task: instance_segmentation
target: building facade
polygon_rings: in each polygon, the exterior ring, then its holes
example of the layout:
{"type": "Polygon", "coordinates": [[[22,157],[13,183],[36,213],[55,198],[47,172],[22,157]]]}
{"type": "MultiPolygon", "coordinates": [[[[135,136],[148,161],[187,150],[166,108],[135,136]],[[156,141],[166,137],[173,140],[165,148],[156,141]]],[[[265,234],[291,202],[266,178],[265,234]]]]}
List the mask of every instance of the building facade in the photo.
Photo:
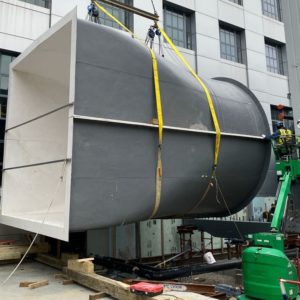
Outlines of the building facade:
{"type": "MultiPolygon", "coordinates": [[[[289,64],[287,57],[286,36],[282,10],[283,4],[280,0],[153,0],[155,8],[166,31],[173,41],[179,48],[192,67],[203,77],[229,77],[239,81],[250,88],[259,100],[266,113],[271,130],[275,125],[277,120],[283,119],[287,126],[292,127],[291,94],[289,83],[289,64]]],[[[8,86],[9,63],[44,32],[66,14],[77,6],[78,16],[85,19],[87,15],[87,7],[90,0],[0,0],[0,139],[4,138],[4,131],[8,86]]],[[[178,221],[165,221],[164,229],[169,233],[162,239],[162,222],[141,224],[142,238],[142,244],[147,246],[140,250],[144,256],[150,256],[157,255],[162,252],[158,241],[163,241],[165,253],[178,252],[178,240],[173,228],[178,225],[178,221]]],[[[110,9],[112,13],[134,31],[140,38],[145,39],[148,28],[152,24],[150,20],[115,9],[110,9]]],[[[115,253],[124,251],[129,254],[119,256],[135,256],[137,250],[131,248],[136,238],[136,228],[126,229],[121,228],[109,233],[108,236],[119,236],[119,245],[110,246],[116,248],[115,253]],[[127,245],[125,251],[122,245],[127,245]]],[[[141,9],[153,12],[152,0],[123,0],[121,1],[141,9]]],[[[166,58],[175,63],[180,63],[167,46],[163,48],[166,58]]],[[[107,19],[104,15],[100,14],[101,24],[118,28],[118,25],[107,19]]],[[[267,187],[261,191],[260,197],[272,196],[267,187]]],[[[96,232],[89,232],[90,240],[94,240],[96,232]]],[[[98,245],[90,245],[91,250],[98,245]]],[[[113,249],[106,249],[110,254],[113,249]]],[[[273,199],[268,197],[269,203],[273,199]]],[[[269,177],[274,181],[274,176],[269,177]]]]}
{"type": "Polygon", "coordinates": [[[297,122],[300,118],[300,53],[300,30],[299,32],[300,24],[300,2],[296,0],[282,0],[283,12],[283,20],[285,24],[286,38],[287,44],[288,66],[289,83],[291,96],[291,102],[293,109],[295,118],[295,128],[296,134],[300,135],[300,125],[297,126],[297,122]]]}

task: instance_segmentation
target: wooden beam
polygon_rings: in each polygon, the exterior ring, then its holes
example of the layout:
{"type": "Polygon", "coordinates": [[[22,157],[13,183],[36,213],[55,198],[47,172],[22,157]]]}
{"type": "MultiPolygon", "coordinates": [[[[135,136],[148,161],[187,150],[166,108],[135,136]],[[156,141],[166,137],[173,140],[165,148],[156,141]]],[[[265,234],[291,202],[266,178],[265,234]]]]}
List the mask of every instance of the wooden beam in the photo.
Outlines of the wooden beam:
{"type": "MultiPolygon", "coordinates": [[[[11,260],[20,259],[26,252],[29,246],[30,245],[1,245],[0,248],[0,261],[3,260],[11,260]]],[[[33,245],[28,254],[46,253],[50,250],[50,247],[48,243],[42,243],[34,245],[33,245]]]]}
{"type": "Polygon", "coordinates": [[[79,255],[78,254],[70,253],[62,253],[60,259],[56,257],[50,255],[44,254],[38,254],[35,259],[35,260],[39,262],[50,266],[55,268],[62,271],[63,267],[67,266],[68,260],[73,260],[78,259],[79,255]]]}
{"type": "Polygon", "coordinates": [[[81,262],[94,261],[94,258],[92,257],[90,258],[76,259],[77,262],[81,262]]]}
{"type": "Polygon", "coordinates": [[[48,285],[49,285],[49,281],[47,280],[42,280],[44,281],[38,281],[30,284],[27,286],[31,289],[34,289],[48,285]]]}
{"type": "Polygon", "coordinates": [[[76,253],[72,253],[64,252],[62,253],[61,254],[61,260],[64,266],[67,266],[68,260],[75,260],[79,258],[79,254],[76,253]]]}
{"type": "Polygon", "coordinates": [[[45,254],[38,254],[35,259],[35,260],[39,262],[47,265],[59,270],[62,270],[64,266],[66,266],[66,264],[64,265],[62,261],[59,259],[55,257],[45,254]]]}
{"type": "Polygon", "coordinates": [[[65,279],[67,280],[63,280],[62,285],[69,285],[74,283],[74,281],[70,279],[65,279]]]}
{"type": "Polygon", "coordinates": [[[89,295],[89,300],[96,300],[104,298],[110,296],[105,293],[100,292],[102,293],[98,293],[91,295],[89,295]]]}
{"type": "Polygon", "coordinates": [[[19,287],[23,288],[26,287],[27,287],[31,284],[35,283],[35,281],[22,281],[24,282],[20,282],[19,287]]]}
{"type": "MultiPolygon", "coordinates": [[[[101,292],[111,296],[116,299],[133,300],[148,300],[152,299],[161,300],[168,300],[171,298],[168,296],[163,295],[152,298],[146,296],[142,296],[131,293],[129,285],[100,275],[94,273],[94,264],[90,261],[81,261],[76,260],[72,261],[71,260],[68,262],[68,266],[65,270],[68,277],[74,281],[97,292],[101,292]]],[[[177,297],[176,300],[183,300],[185,299],[177,297]]]]}
{"type": "Polygon", "coordinates": [[[81,259],[77,260],[69,260],[68,263],[68,269],[71,269],[75,271],[92,274],[94,273],[94,265],[92,261],[90,260],[84,260],[81,259]]]}
{"type": "Polygon", "coordinates": [[[54,277],[56,279],[64,279],[65,280],[69,278],[64,274],[60,273],[59,274],[55,274],[54,277]]]}

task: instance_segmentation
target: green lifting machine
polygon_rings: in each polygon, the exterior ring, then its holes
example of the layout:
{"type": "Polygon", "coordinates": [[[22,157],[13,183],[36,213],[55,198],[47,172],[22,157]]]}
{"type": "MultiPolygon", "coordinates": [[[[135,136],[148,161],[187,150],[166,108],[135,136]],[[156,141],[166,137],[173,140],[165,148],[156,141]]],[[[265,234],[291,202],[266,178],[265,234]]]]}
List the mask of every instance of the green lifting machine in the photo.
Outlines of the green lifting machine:
{"type": "Polygon", "coordinates": [[[294,262],[289,260],[284,251],[285,243],[285,236],[282,229],[286,215],[289,197],[291,194],[293,184],[298,184],[297,180],[300,178],[300,170],[299,147],[297,144],[289,145],[285,143],[287,152],[283,156],[281,149],[273,145],[276,158],[276,170],[279,180],[276,209],[275,209],[270,232],[251,234],[247,236],[250,246],[243,251],[242,258],[243,277],[244,287],[244,295],[239,296],[238,300],[265,300],[300,299],[298,285],[285,283],[286,296],[281,290],[279,280],[282,279],[290,281],[298,281],[298,274],[296,266],[294,262]]]}

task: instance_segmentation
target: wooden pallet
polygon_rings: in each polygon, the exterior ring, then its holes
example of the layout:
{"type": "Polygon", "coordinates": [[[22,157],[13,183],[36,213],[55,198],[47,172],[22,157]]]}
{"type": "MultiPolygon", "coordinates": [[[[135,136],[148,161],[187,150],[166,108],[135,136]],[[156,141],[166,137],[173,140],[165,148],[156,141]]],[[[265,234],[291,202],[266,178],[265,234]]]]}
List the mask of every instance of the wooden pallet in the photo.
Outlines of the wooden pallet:
{"type": "MultiPolygon", "coordinates": [[[[159,300],[168,300],[176,298],[178,300],[186,300],[183,295],[179,297],[177,296],[175,297],[171,295],[162,295],[154,297],[150,297],[137,295],[130,292],[129,285],[125,283],[121,282],[99,275],[94,272],[93,258],[86,258],[88,259],[69,260],[67,268],[64,269],[64,271],[69,278],[75,282],[90,289],[100,293],[101,297],[106,294],[112,297],[117,299],[128,300],[148,300],[152,299],[159,300]]],[[[206,298],[204,295],[203,299],[213,299],[211,298],[206,298]]]]}

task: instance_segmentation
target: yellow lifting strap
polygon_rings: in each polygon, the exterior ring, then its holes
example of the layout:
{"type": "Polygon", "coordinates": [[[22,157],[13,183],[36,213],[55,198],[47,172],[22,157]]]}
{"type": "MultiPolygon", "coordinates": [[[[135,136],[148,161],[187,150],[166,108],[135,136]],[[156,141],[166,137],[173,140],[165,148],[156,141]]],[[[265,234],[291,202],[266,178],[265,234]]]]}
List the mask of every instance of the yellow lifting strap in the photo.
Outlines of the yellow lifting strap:
{"type": "Polygon", "coordinates": [[[214,160],[214,165],[213,172],[212,176],[214,177],[216,168],[218,163],[219,154],[221,138],[221,132],[217,116],[215,110],[212,98],[208,88],[204,82],[202,80],[196,73],[186,60],[172,41],[164,30],[163,28],[158,25],[158,27],[162,34],[165,39],[179,58],[190,72],[200,84],[204,91],[207,99],[210,111],[215,129],[216,133],[215,147],[214,160]]]}
{"type": "Polygon", "coordinates": [[[156,56],[153,50],[149,48],[149,49],[151,53],[153,68],[154,83],[155,93],[156,102],[157,112],[158,121],[159,131],[159,143],[160,147],[162,145],[163,133],[163,117],[161,99],[160,86],[159,79],[158,66],[156,56]]]}
{"type": "Polygon", "coordinates": [[[141,42],[146,48],[148,48],[151,54],[153,69],[153,77],[154,83],[156,104],[157,110],[158,125],[159,133],[159,138],[158,155],[156,173],[156,191],[155,202],[153,210],[151,214],[150,218],[154,218],[160,206],[161,201],[162,179],[162,153],[163,131],[163,116],[161,100],[161,96],[159,78],[158,66],[156,57],[155,53],[152,49],[147,47],[139,38],[120,21],[96,1],[94,2],[96,6],[104,13],[114,21],[122,28],[127,32],[131,34],[135,38],[141,42]]]}
{"type": "Polygon", "coordinates": [[[155,203],[154,208],[150,217],[150,218],[154,218],[155,214],[156,215],[160,205],[161,200],[162,182],[162,153],[163,131],[163,117],[161,99],[160,86],[159,79],[158,66],[156,56],[154,52],[150,47],[149,49],[151,53],[153,69],[153,73],[155,93],[157,112],[158,123],[159,133],[159,139],[158,154],[156,174],[156,190],[155,203]]]}

